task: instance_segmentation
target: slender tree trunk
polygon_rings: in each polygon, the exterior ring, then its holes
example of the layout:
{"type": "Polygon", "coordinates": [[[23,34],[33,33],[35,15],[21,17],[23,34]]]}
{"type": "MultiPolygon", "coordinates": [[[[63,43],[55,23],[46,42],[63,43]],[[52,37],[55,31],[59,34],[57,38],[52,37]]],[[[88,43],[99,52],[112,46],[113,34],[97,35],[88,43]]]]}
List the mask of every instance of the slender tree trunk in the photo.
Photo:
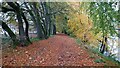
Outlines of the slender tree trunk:
{"type": "Polygon", "coordinates": [[[33,10],[35,11],[36,19],[36,23],[38,36],[40,38],[44,38],[43,29],[42,28],[42,24],[40,18],[39,13],[36,6],[36,3],[33,3],[33,10]]]}
{"type": "Polygon", "coordinates": [[[56,27],[54,23],[53,25],[53,35],[57,34],[56,33],[56,27]]]}
{"type": "Polygon", "coordinates": [[[41,13],[43,20],[42,20],[44,24],[45,34],[44,32],[46,39],[47,37],[48,31],[47,33],[48,29],[48,22],[46,20],[46,14],[44,2],[43,4],[42,2],[40,3],[42,7],[42,11],[45,13],[41,13]]]}
{"type": "Polygon", "coordinates": [[[26,42],[26,37],[24,29],[22,20],[21,15],[21,13],[17,13],[17,17],[19,24],[18,22],[19,33],[20,41],[22,46],[24,46],[26,42]]]}
{"type": "Polygon", "coordinates": [[[33,11],[29,11],[28,11],[35,25],[37,33],[37,35],[39,39],[44,38],[44,32],[45,32],[43,28],[42,24],[40,20],[40,16],[38,10],[37,9],[39,8],[36,7],[36,3],[29,3],[30,8],[27,6],[25,2],[26,9],[27,8],[29,10],[31,9],[29,8],[33,9],[33,11]]]}
{"type": "Polygon", "coordinates": [[[103,54],[105,51],[106,50],[107,50],[106,46],[107,42],[107,37],[103,37],[103,39],[102,44],[100,48],[100,52],[103,54]]]}
{"type": "Polygon", "coordinates": [[[51,19],[51,15],[49,15],[49,30],[48,34],[49,32],[48,36],[52,35],[51,34],[51,28],[52,24],[51,19]]]}
{"type": "Polygon", "coordinates": [[[100,48],[100,52],[103,54],[105,50],[105,46],[103,42],[102,43],[100,48]]]}
{"type": "Polygon", "coordinates": [[[44,13],[43,12],[43,17],[46,19],[44,20],[45,26],[45,32],[46,30],[45,34],[47,39],[49,35],[49,27],[50,21],[49,8],[47,6],[46,2],[42,2],[44,3],[41,3],[42,8],[44,13]]]}
{"type": "MultiPolygon", "coordinates": [[[[55,22],[56,22],[54,19],[54,23],[52,23],[52,34],[55,35],[56,33],[56,27],[55,22]]],[[[53,17],[55,19],[55,16],[54,14],[53,17]]]]}
{"type": "Polygon", "coordinates": [[[26,25],[25,31],[27,42],[28,40],[31,44],[32,43],[29,38],[29,31],[28,33],[29,28],[29,24],[23,12],[22,11],[22,16],[24,20],[26,25]]]}

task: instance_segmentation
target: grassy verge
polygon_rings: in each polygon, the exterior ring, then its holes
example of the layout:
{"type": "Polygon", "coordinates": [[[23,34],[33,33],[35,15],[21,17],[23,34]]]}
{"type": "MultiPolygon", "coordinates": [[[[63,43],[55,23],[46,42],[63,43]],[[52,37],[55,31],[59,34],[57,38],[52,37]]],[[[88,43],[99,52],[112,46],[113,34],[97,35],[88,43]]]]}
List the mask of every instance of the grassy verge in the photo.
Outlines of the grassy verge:
{"type": "Polygon", "coordinates": [[[115,59],[110,56],[111,57],[108,57],[102,54],[98,51],[98,48],[94,48],[90,46],[86,45],[85,47],[85,43],[84,45],[80,40],[81,39],[76,39],[76,43],[80,45],[80,47],[81,47],[89,53],[90,57],[90,58],[94,58],[95,59],[94,62],[99,63],[104,63],[106,67],[107,66],[116,66],[120,67],[120,62],[116,61],[115,59]]]}
{"type": "MultiPolygon", "coordinates": [[[[95,49],[91,48],[92,49],[89,49],[92,53],[97,55],[100,56],[102,61],[106,63],[105,65],[110,66],[108,65],[112,66],[116,65],[114,66],[119,66],[120,68],[120,62],[116,61],[115,59],[110,56],[106,56],[102,54],[97,50],[99,49],[95,49]]],[[[96,58],[95,62],[97,60],[96,58]]]]}
{"type": "MultiPolygon", "coordinates": [[[[33,42],[42,40],[44,39],[40,39],[37,37],[33,38],[30,38],[31,42],[33,42]]],[[[49,37],[54,37],[54,35],[50,35],[49,37]]]]}
{"type": "Polygon", "coordinates": [[[41,40],[42,39],[40,39],[36,37],[34,38],[30,38],[31,42],[33,42],[41,40]]]}

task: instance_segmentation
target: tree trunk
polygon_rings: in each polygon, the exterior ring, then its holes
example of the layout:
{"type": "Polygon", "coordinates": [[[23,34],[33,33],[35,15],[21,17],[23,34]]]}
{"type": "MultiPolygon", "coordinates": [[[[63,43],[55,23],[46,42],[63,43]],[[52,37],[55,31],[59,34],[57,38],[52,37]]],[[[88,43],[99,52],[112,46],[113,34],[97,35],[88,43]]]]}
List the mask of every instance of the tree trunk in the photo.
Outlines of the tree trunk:
{"type": "Polygon", "coordinates": [[[29,31],[28,33],[29,28],[29,24],[23,12],[22,11],[22,16],[25,22],[26,26],[25,30],[26,38],[28,42],[32,43],[29,38],[29,31]]]}
{"type": "Polygon", "coordinates": [[[17,13],[18,25],[19,30],[19,34],[21,46],[24,46],[26,42],[26,37],[24,29],[22,20],[21,15],[21,13],[17,13]]]}
{"type": "Polygon", "coordinates": [[[102,43],[100,48],[100,52],[103,54],[105,50],[105,46],[103,42],[102,43]]]}
{"type": "MultiPolygon", "coordinates": [[[[7,2],[9,6],[13,8],[15,11],[14,12],[16,13],[18,22],[19,34],[20,42],[21,46],[23,46],[28,45],[28,41],[24,30],[22,18],[22,10],[21,10],[19,5],[16,1],[15,3],[11,2],[7,2]]],[[[26,25],[27,27],[28,30],[28,25],[26,25]]]]}
{"type": "Polygon", "coordinates": [[[36,20],[36,24],[38,36],[40,39],[43,38],[44,38],[43,29],[42,28],[42,24],[40,18],[40,16],[35,3],[33,3],[33,9],[35,12],[36,20]]]}
{"type": "Polygon", "coordinates": [[[53,25],[53,35],[57,34],[56,33],[56,27],[54,23],[53,25]]]}
{"type": "Polygon", "coordinates": [[[42,2],[44,3],[41,3],[42,8],[44,13],[43,12],[43,17],[46,19],[44,20],[45,26],[45,32],[46,30],[45,35],[47,39],[49,35],[49,27],[50,23],[50,19],[49,15],[50,17],[49,13],[48,8],[46,4],[46,2],[42,2]]]}
{"type": "Polygon", "coordinates": [[[13,45],[16,45],[14,46],[19,45],[19,43],[18,39],[17,39],[15,34],[13,32],[8,26],[5,22],[2,21],[2,28],[8,33],[11,38],[13,42],[13,45]]]}
{"type": "Polygon", "coordinates": [[[49,15],[49,27],[48,31],[49,29],[48,36],[52,35],[51,34],[51,29],[52,31],[51,25],[52,27],[51,17],[53,16],[49,15]]]}
{"type": "Polygon", "coordinates": [[[107,37],[103,37],[103,40],[100,48],[100,52],[103,54],[105,52],[105,48],[107,50],[106,46],[107,42],[107,37]]]}

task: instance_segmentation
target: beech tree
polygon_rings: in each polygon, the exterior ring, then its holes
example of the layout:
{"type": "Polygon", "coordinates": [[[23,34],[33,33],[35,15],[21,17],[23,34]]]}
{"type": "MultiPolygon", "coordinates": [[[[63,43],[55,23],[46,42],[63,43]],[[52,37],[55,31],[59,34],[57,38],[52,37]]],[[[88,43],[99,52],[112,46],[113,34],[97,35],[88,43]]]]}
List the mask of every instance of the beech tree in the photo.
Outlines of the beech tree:
{"type": "Polygon", "coordinates": [[[92,2],[91,1],[90,6],[88,10],[90,16],[93,21],[95,32],[96,33],[102,32],[102,38],[103,36],[102,43],[102,44],[100,52],[103,53],[104,53],[104,52],[107,47],[107,40],[108,36],[113,36],[117,34],[116,29],[116,25],[118,22],[117,18],[116,20],[117,16],[117,11],[116,11],[114,6],[112,5],[116,5],[116,2],[92,2]]]}
{"type": "Polygon", "coordinates": [[[23,46],[29,44],[27,43],[31,43],[29,37],[28,32],[29,26],[28,21],[27,21],[25,16],[24,15],[24,14],[21,9],[18,3],[14,2],[16,3],[11,2],[7,2],[7,4],[12,8],[7,8],[3,6],[2,8],[2,12],[7,13],[5,12],[13,11],[17,16],[18,23],[19,31],[19,40],[20,38],[19,42],[20,40],[20,45],[22,45],[23,46]],[[23,25],[23,20],[25,21],[26,29],[25,27],[25,31],[23,25]],[[22,18],[23,18],[23,19],[22,19],[22,18]]]}

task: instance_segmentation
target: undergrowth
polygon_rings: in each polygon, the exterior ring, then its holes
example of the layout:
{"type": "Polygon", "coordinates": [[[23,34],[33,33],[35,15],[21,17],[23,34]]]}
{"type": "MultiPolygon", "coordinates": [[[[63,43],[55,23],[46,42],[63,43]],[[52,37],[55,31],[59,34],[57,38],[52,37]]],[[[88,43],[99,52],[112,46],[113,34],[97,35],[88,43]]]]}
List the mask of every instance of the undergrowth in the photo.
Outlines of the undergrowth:
{"type": "MultiPolygon", "coordinates": [[[[116,60],[114,60],[116,59],[111,57],[113,56],[106,56],[100,53],[98,48],[93,48],[90,46],[88,46],[87,49],[88,50],[90,51],[88,52],[93,54],[90,54],[90,58],[94,58],[95,59],[94,62],[99,63],[107,63],[105,62],[110,61],[114,64],[120,67],[120,62],[116,60]],[[96,58],[95,55],[97,55],[101,57],[102,58],[96,58]]],[[[84,47],[86,46],[82,43],[84,42],[79,41],[81,40],[76,38],[76,43],[83,47],[84,47]]],[[[105,64],[107,66],[110,64],[105,64]]]]}

